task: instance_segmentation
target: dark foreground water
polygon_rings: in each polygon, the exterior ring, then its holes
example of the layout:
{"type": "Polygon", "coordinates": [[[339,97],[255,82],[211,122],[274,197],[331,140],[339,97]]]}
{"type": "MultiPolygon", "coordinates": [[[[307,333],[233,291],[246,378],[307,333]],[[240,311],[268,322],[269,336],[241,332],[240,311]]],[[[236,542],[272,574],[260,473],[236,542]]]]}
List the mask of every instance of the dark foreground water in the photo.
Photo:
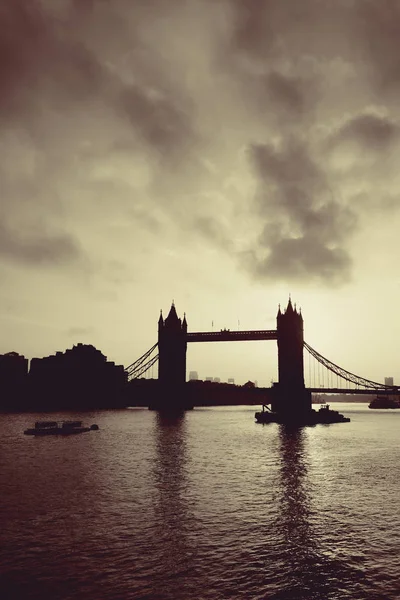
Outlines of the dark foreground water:
{"type": "MultiPolygon", "coordinates": [[[[0,599],[27,599],[35,598],[100,600],[105,599],[259,599],[282,600],[321,599],[384,600],[400,598],[400,411],[371,411],[364,405],[336,405],[352,422],[291,431],[275,424],[265,426],[254,424],[254,407],[196,409],[180,419],[165,419],[153,412],[137,409],[72,415],[100,426],[100,431],[69,437],[34,438],[23,435],[23,429],[37,419],[38,415],[0,415],[0,517],[0,599]]],[[[58,413],[58,417],[71,418],[71,414],[58,413]]]]}

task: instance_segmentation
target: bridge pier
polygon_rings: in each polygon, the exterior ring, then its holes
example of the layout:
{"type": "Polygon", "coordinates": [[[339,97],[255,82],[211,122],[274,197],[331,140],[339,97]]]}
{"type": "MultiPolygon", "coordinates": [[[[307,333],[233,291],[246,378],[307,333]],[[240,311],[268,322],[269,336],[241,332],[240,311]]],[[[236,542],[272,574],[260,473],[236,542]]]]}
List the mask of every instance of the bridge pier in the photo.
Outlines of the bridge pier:
{"type": "Polygon", "coordinates": [[[277,316],[278,373],[279,377],[279,383],[273,386],[273,401],[271,407],[273,412],[277,413],[281,418],[289,420],[301,419],[303,415],[307,414],[312,410],[311,393],[305,388],[304,377],[304,361],[303,357],[304,329],[303,319],[301,313],[297,311],[296,306],[293,308],[290,298],[285,312],[281,312],[280,307],[277,316]]]}
{"type": "Polygon", "coordinates": [[[271,410],[278,415],[281,420],[290,422],[295,421],[302,421],[304,417],[310,413],[312,409],[312,395],[311,391],[304,387],[302,388],[285,388],[275,383],[272,389],[272,395],[271,410]]]}
{"type": "Polygon", "coordinates": [[[170,311],[165,321],[161,313],[158,323],[158,339],[159,361],[158,379],[159,383],[158,388],[157,398],[154,398],[149,408],[156,410],[182,410],[194,408],[187,401],[185,391],[186,372],[187,330],[187,324],[185,315],[182,321],[177,315],[174,303],[173,302],[170,311]]]}

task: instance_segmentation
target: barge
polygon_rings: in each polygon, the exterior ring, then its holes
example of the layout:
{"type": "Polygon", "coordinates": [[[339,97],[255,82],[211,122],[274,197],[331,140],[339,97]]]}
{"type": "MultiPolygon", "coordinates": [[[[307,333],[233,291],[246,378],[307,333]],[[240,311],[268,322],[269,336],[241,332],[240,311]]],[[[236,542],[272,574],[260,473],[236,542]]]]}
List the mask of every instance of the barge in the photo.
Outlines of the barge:
{"type": "Polygon", "coordinates": [[[41,436],[56,435],[70,435],[88,432],[92,430],[99,430],[98,426],[94,424],[89,427],[82,425],[82,421],[40,421],[35,422],[34,427],[26,429],[24,432],[25,435],[41,436]]]}

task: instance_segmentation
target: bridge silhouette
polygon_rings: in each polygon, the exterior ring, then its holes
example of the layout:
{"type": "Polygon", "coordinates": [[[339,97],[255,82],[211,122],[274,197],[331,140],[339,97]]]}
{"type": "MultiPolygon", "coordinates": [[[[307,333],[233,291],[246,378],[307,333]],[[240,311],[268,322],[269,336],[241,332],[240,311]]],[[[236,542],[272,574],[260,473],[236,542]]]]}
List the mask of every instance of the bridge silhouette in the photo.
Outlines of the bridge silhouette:
{"type": "MultiPolygon", "coordinates": [[[[354,374],[324,357],[304,341],[304,326],[302,314],[289,299],[287,306],[283,312],[279,306],[277,317],[277,327],[273,330],[232,331],[226,328],[220,331],[188,332],[185,313],[182,321],[178,316],[173,302],[168,315],[164,320],[161,311],[158,323],[158,341],[138,359],[125,369],[129,380],[137,379],[141,377],[158,362],[158,379],[161,389],[168,392],[165,397],[174,398],[174,402],[184,403],[182,389],[186,381],[186,355],[188,343],[225,342],[264,340],[276,340],[278,349],[278,381],[268,388],[271,407],[273,411],[283,414],[303,414],[311,409],[311,393],[367,394],[398,394],[400,390],[399,386],[388,386],[354,374]],[[304,349],[319,368],[324,370],[327,374],[328,385],[305,385],[304,368],[304,349]],[[331,381],[336,378],[336,385],[331,381]]],[[[160,407],[165,407],[165,401],[160,400],[160,407]]]]}

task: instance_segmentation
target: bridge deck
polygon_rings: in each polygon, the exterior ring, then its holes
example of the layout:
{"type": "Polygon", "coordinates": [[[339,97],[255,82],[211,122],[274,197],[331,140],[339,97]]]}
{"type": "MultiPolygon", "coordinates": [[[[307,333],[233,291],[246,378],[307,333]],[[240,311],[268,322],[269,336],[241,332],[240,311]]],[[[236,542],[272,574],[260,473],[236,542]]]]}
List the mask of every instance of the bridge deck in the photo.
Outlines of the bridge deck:
{"type": "Polygon", "coordinates": [[[313,393],[318,393],[341,394],[357,394],[361,395],[365,394],[382,395],[391,395],[396,394],[397,396],[400,392],[400,389],[383,389],[364,389],[360,388],[356,389],[342,388],[329,388],[327,387],[323,388],[319,388],[306,388],[313,393]]]}
{"type": "Polygon", "coordinates": [[[217,332],[201,332],[187,333],[186,338],[187,342],[206,342],[229,341],[265,340],[277,340],[277,330],[239,331],[222,330],[217,332]]]}

